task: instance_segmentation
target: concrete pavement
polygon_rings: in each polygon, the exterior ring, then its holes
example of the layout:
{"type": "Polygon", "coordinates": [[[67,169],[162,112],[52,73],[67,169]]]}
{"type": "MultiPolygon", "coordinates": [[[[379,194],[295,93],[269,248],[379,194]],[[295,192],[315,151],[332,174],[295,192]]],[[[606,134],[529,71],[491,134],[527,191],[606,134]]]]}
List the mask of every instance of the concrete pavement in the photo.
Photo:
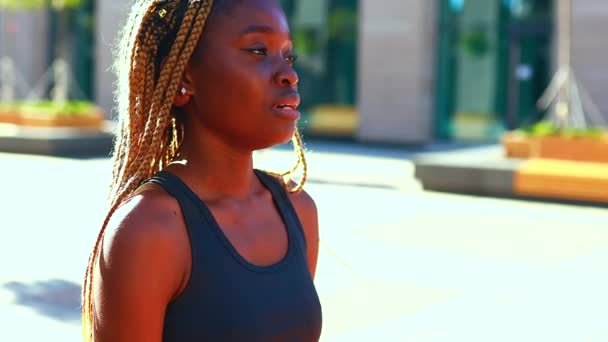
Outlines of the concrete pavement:
{"type": "MultiPolygon", "coordinates": [[[[324,320],[323,341],[608,341],[608,324],[605,319],[608,306],[608,212],[601,208],[508,200],[424,192],[414,177],[410,154],[396,149],[360,148],[330,143],[312,143],[309,159],[310,179],[307,189],[316,200],[319,211],[322,245],[316,282],[323,306],[324,320]]],[[[0,341],[80,341],[78,291],[86,259],[101,218],[110,165],[107,159],[70,159],[0,154],[2,168],[0,206],[3,210],[0,233],[0,341]]],[[[262,152],[257,156],[260,166],[288,167],[295,158],[285,148],[262,152]]]]}

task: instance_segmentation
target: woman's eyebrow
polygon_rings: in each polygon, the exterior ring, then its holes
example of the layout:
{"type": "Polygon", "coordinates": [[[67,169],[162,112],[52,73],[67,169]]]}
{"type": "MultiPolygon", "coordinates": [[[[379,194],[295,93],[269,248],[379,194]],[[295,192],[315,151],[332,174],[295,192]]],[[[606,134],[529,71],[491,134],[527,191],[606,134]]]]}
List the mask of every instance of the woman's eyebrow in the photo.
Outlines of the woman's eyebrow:
{"type": "MultiPolygon", "coordinates": [[[[251,25],[249,26],[248,26],[244,29],[240,31],[239,36],[245,36],[251,34],[261,33],[266,34],[274,34],[279,33],[271,27],[270,26],[262,25],[251,25]]],[[[289,40],[293,41],[293,39],[291,33],[292,32],[288,32],[288,36],[289,40]]]]}

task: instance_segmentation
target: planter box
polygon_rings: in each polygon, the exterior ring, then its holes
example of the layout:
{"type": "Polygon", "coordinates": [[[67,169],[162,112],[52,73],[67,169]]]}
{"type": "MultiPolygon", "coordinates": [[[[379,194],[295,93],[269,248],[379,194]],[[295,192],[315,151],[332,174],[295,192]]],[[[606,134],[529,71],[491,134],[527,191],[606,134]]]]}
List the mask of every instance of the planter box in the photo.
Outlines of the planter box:
{"type": "Polygon", "coordinates": [[[19,120],[19,116],[17,112],[13,110],[6,109],[2,109],[1,111],[0,109],[0,124],[16,124],[19,120]]]}
{"type": "Polygon", "coordinates": [[[83,102],[73,102],[57,106],[47,100],[33,103],[9,105],[0,104],[0,123],[9,124],[26,127],[67,128],[102,129],[105,123],[105,116],[101,110],[94,105],[83,102]]]}
{"type": "Polygon", "coordinates": [[[502,143],[505,148],[506,156],[512,158],[535,158],[558,159],[566,160],[608,163],[608,135],[596,138],[582,137],[566,137],[558,136],[528,137],[522,134],[516,133],[508,133],[503,136],[502,143]]]}
{"type": "Polygon", "coordinates": [[[509,158],[519,158],[524,159],[531,158],[533,154],[537,152],[532,150],[538,147],[536,143],[535,138],[528,137],[522,134],[515,133],[511,132],[512,133],[507,133],[503,136],[501,141],[505,151],[506,156],[509,158]]]}
{"type": "Polygon", "coordinates": [[[18,118],[17,124],[21,126],[40,127],[59,127],[82,128],[102,129],[104,122],[104,117],[100,114],[96,113],[95,115],[45,115],[21,113],[18,118]]]}

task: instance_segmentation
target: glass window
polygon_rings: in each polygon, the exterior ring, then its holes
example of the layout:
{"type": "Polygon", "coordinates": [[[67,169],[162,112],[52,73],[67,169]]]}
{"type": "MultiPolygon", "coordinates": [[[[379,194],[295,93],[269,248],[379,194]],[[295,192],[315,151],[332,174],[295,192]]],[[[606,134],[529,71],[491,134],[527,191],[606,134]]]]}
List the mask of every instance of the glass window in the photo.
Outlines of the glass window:
{"type": "Polygon", "coordinates": [[[358,0],[282,0],[281,3],[290,21],[291,29],[295,42],[295,50],[299,57],[295,66],[300,78],[300,91],[303,98],[301,127],[305,133],[316,135],[335,135],[353,136],[357,127],[356,98],[356,84],[358,8],[358,0]]]}
{"type": "Polygon", "coordinates": [[[94,15],[94,0],[69,0],[58,2],[38,1],[6,0],[0,2],[0,50],[5,66],[12,64],[14,73],[29,75],[26,82],[21,81],[15,86],[28,89],[19,89],[21,98],[29,95],[34,98],[44,98],[51,97],[50,90],[55,82],[67,84],[67,98],[72,99],[81,99],[92,100],[93,89],[94,41],[95,28],[94,15]],[[24,33],[32,36],[25,39],[33,40],[33,44],[17,44],[24,33]],[[24,68],[36,69],[43,68],[44,70],[35,74],[24,68]],[[56,74],[53,70],[67,70],[56,74]]]}
{"type": "Polygon", "coordinates": [[[95,23],[94,10],[94,0],[71,0],[72,5],[56,10],[50,9],[50,34],[49,38],[51,41],[49,55],[53,58],[62,58],[68,61],[70,65],[73,78],[70,88],[70,99],[93,100],[94,55],[95,51],[94,46],[95,23]]]}
{"type": "Polygon", "coordinates": [[[535,105],[547,85],[549,73],[552,11],[551,1],[513,0],[508,1],[492,0],[443,0],[440,15],[436,103],[437,134],[439,138],[474,140],[497,140],[506,129],[511,129],[532,123],[542,117],[543,113],[535,105]]]}

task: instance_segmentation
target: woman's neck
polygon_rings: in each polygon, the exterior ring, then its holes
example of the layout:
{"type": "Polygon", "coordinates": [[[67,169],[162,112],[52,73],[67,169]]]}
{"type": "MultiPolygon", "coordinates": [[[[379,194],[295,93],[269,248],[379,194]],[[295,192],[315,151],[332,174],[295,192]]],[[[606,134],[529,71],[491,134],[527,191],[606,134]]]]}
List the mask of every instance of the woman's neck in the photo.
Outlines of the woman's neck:
{"type": "Polygon", "coordinates": [[[181,176],[185,178],[204,195],[206,200],[226,198],[245,199],[256,190],[256,178],[253,172],[253,151],[239,150],[221,140],[208,132],[202,134],[194,134],[185,138],[181,148],[179,157],[167,169],[173,169],[181,176]]]}

